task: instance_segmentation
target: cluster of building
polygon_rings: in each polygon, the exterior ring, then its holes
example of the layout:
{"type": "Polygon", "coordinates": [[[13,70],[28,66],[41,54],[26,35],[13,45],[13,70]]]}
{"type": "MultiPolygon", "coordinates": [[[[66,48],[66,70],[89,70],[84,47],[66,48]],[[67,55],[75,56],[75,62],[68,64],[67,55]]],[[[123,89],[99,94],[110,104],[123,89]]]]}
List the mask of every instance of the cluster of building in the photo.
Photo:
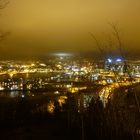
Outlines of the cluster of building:
{"type": "Polygon", "coordinates": [[[60,56],[58,57],[50,58],[44,63],[38,61],[36,62],[26,62],[20,61],[22,62],[10,61],[1,61],[0,64],[0,90],[43,90],[47,89],[51,90],[62,89],[70,90],[71,92],[75,92],[79,90],[85,89],[89,83],[104,85],[113,83],[118,82],[126,83],[130,80],[135,83],[135,82],[139,82],[140,72],[140,61],[124,61],[120,59],[112,60],[114,59],[107,59],[104,61],[95,61],[86,59],[65,57],[60,56]],[[80,83],[78,86],[74,83],[80,83]],[[81,83],[86,83],[84,84],[81,83]]]}

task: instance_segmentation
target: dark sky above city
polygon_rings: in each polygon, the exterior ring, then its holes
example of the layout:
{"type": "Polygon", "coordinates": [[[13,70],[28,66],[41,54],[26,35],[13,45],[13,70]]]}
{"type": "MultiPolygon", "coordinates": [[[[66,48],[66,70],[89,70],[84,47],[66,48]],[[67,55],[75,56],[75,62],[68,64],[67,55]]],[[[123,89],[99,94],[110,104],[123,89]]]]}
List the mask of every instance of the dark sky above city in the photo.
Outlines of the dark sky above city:
{"type": "Polygon", "coordinates": [[[10,0],[10,2],[5,9],[1,10],[0,18],[1,30],[9,32],[11,33],[1,42],[0,47],[1,56],[11,57],[26,56],[44,56],[52,52],[74,52],[78,53],[83,52],[99,52],[94,40],[93,40],[89,34],[91,31],[96,37],[103,45],[105,49],[117,51],[115,48],[115,43],[116,45],[115,39],[112,34],[112,30],[108,23],[108,22],[112,22],[118,27],[121,38],[126,52],[131,52],[132,57],[133,56],[140,51],[140,0],[10,0]],[[112,48],[106,47],[110,38],[113,41],[114,49],[112,48]]]}

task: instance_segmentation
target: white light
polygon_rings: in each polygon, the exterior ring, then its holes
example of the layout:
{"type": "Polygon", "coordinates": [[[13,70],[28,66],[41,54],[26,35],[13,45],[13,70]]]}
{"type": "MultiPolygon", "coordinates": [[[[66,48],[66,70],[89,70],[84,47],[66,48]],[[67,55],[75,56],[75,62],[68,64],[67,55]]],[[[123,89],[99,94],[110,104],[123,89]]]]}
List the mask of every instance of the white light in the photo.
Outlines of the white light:
{"type": "Polygon", "coordinates": [[[45,68],[46,64],[42,63],[41,63],[40,66],[44,66],[45,68]]]}
{"type": "Polygon", "coordinates": [[[24,95],[20,96],[23,98],[26,96],[24,95]]]}
{"type": "Polygon", "coordinates": [[[55,53],[51,54],[53,55],[61,57],[72,56],[72,54],[70,53],[55,53]]]}
{"type": "Polygon", "coordinates": [[[59,91],[55,91],[54,94],[59,94],[59,91]]]}
{"type": "Polygon", "coordinates": [[[115,60],[118,62],[119,62],[123,61],[120,59],[115,60]]]}
{"type": "Polygon", "coordinates": [[[4,90],[4,87],[0,87],[0,90],[4,90]]]}
{"type": "Polygon", "coordinates": [[[107,59],[109,63],[112,63],[112,60],[111,59],[107,59]]]}
{"type": "Polygon", "coordinates": [[[61,55],[60,59],[63,60],[63,57],[61,55]]]}

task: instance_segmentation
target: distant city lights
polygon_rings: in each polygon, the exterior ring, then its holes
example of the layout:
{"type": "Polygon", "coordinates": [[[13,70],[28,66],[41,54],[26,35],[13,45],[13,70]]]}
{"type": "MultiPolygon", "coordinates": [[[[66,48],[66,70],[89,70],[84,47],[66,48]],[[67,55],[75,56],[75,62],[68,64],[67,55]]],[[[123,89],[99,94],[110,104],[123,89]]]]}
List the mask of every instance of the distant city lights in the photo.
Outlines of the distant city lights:
{"type": "Polygon", "coordinates": [[[109,58],[107,59],[109,63],[112,63],[112,60],[109,58]]]}

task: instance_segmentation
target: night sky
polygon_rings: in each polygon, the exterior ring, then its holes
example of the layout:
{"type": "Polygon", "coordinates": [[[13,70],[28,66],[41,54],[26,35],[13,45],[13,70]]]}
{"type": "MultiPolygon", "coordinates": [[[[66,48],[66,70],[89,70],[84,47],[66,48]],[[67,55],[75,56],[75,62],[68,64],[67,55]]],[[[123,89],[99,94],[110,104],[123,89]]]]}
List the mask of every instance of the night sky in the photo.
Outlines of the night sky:
{"type": "Polygon", "coordinates": [[[10,32],[8,36],[1,42],[0,47],[0,52],[1,57],[28,57],[44,56],[50,53],[56,52],[81,53],[87,53],[91,52],[95,53],[99,53],[98,47],[96,45],[94,40],[90,36],[89,32],[92,32],[100,42],[105,50],[112,53],[119,51],[116,48],[117,43],[112,33],[113,32],[108,22],[114,23],[118,28],[119,33],[124,47],[125,52],[126,52],[128,56],[130,51],[131,52],[130,56],[136,56],[140,50],[140,0],[10,0],[10,2],[5,9],[0,11],[0,17],[1,31],[6,32],[10,32]],[[113,45],[110,48],[108,45],[109,40],[111,40],[113,45]]]}

